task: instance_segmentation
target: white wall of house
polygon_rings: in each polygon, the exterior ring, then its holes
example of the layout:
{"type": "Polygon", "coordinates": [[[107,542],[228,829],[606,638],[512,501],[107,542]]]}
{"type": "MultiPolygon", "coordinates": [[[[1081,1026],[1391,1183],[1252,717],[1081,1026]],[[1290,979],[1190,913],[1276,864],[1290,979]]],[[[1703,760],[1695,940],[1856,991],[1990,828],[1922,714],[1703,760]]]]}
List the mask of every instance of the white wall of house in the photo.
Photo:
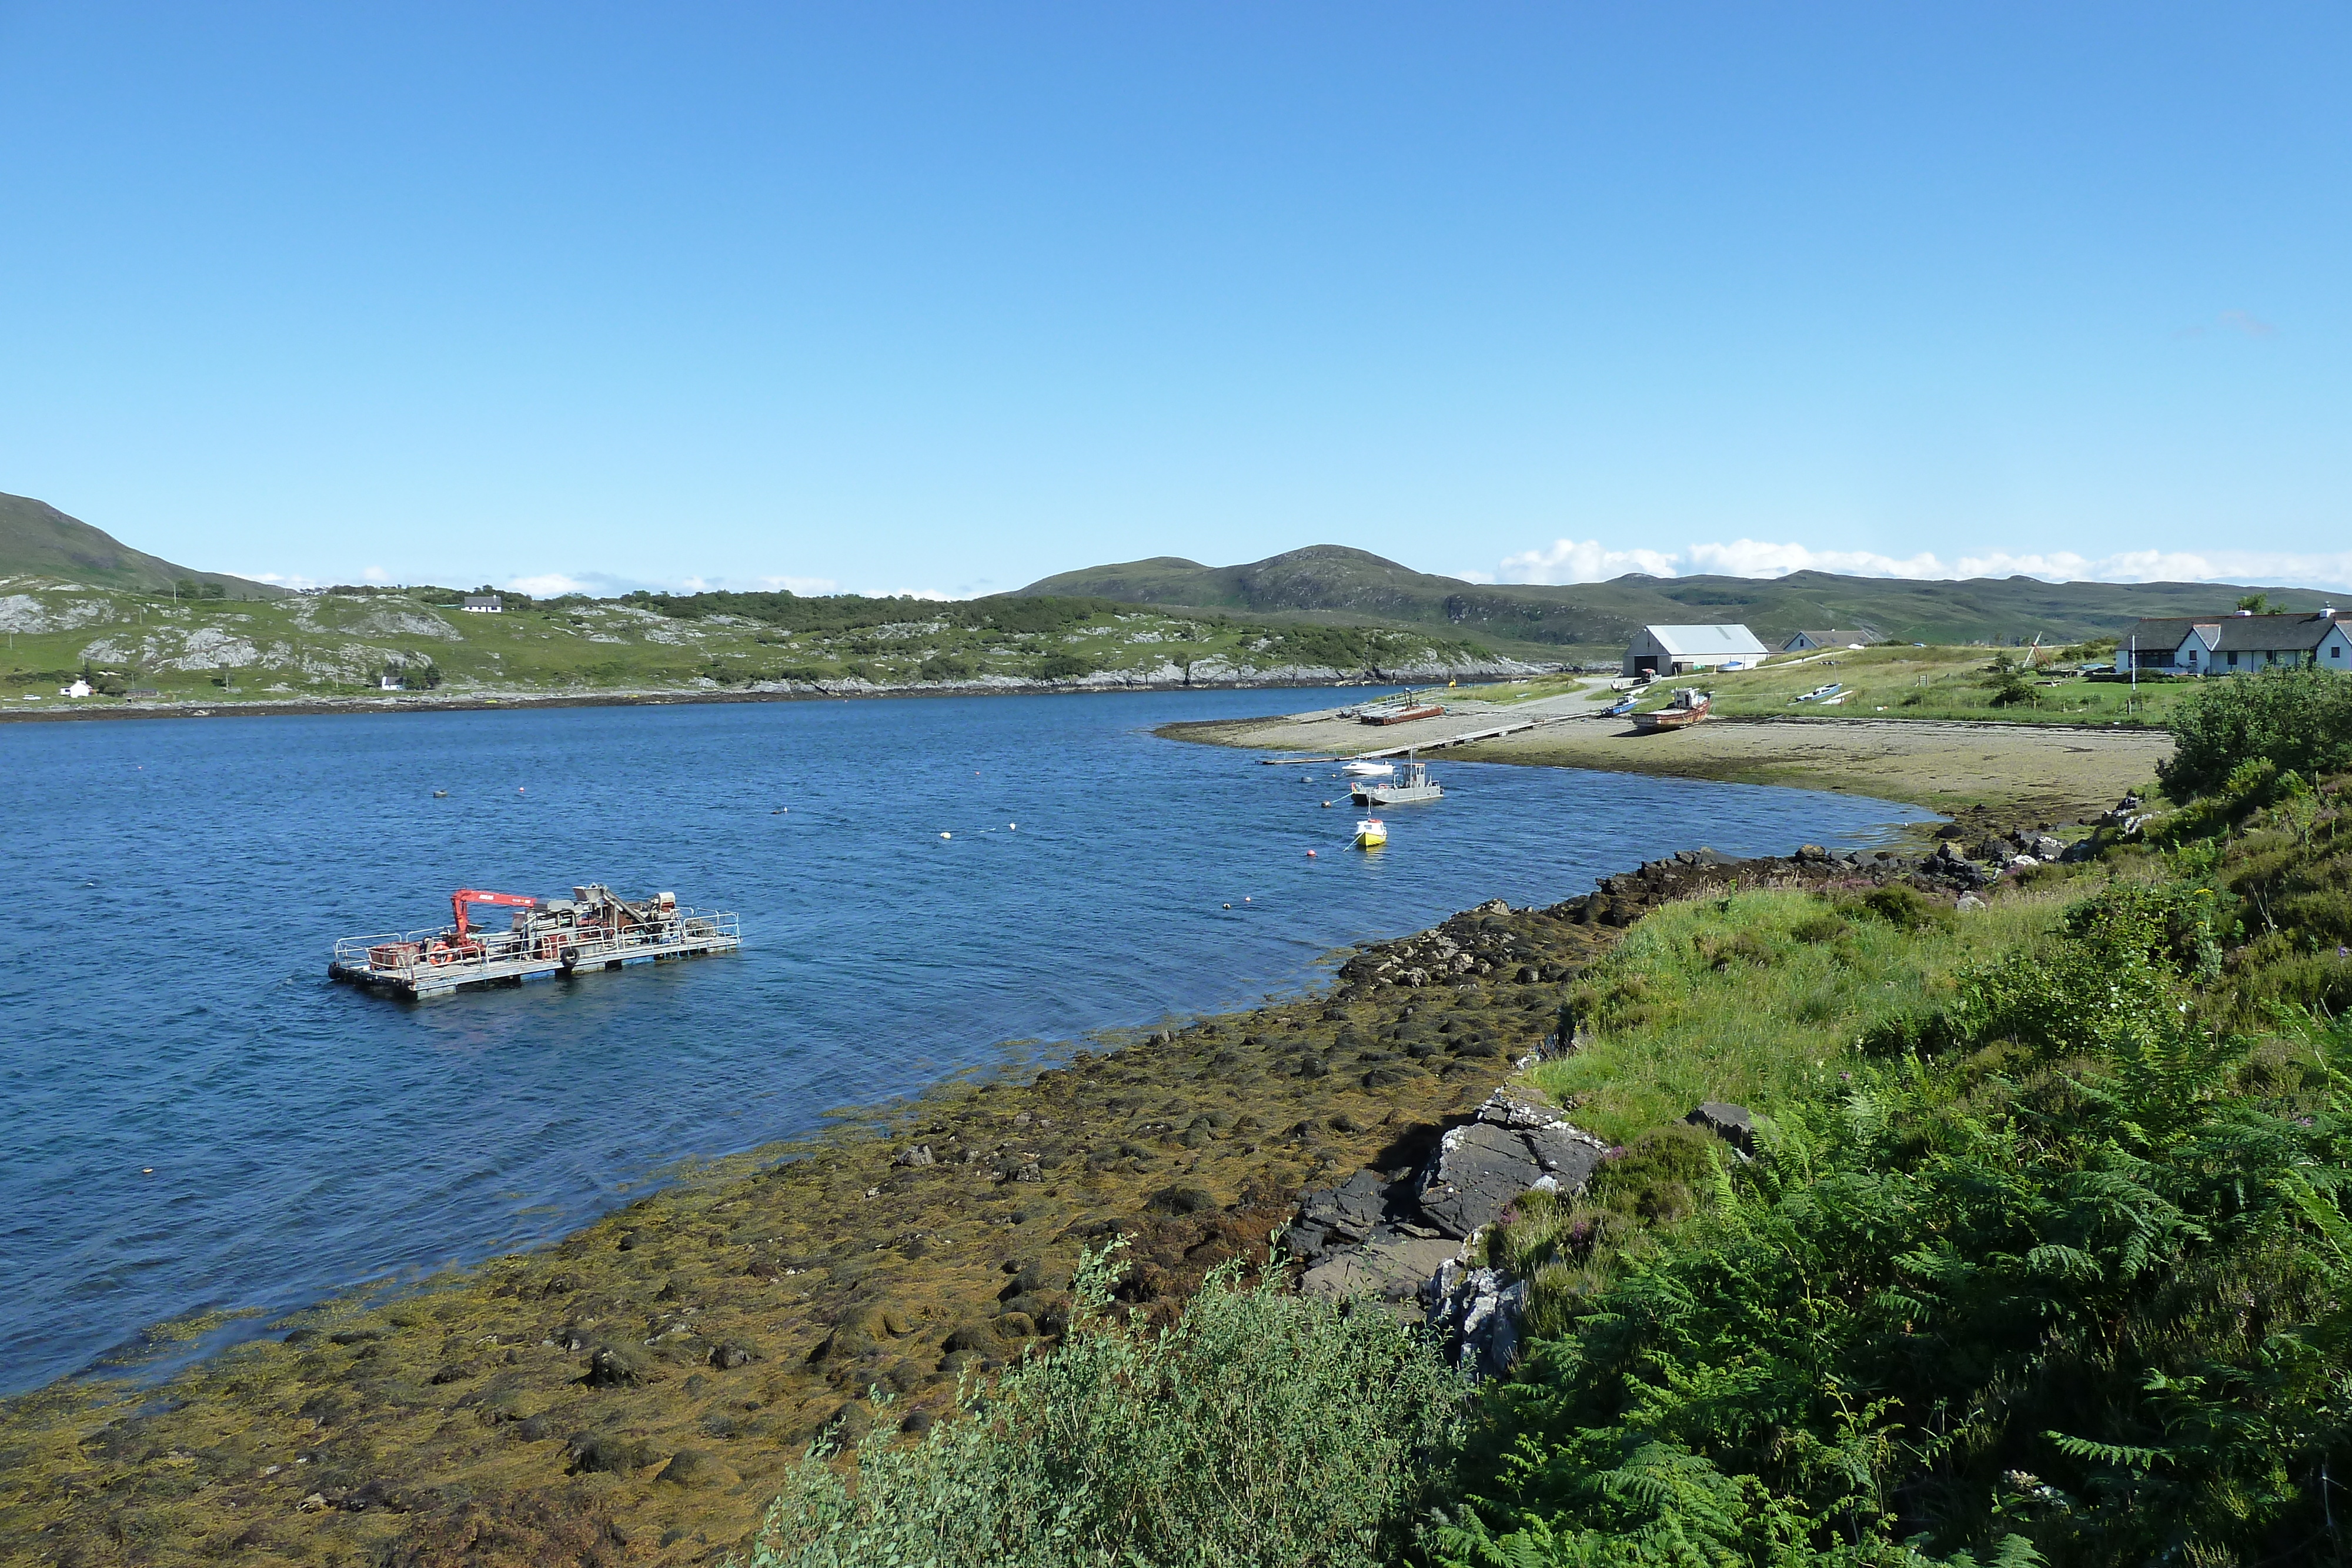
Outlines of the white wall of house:
{"type": "Polygon", "coordinates": [[[2340,623],[2333,628],[2317,647],[2315,662],[2317,666],[2341,674],[2352,673],[2352,633],[2347,633],[2346,627],[2340,623]]]}

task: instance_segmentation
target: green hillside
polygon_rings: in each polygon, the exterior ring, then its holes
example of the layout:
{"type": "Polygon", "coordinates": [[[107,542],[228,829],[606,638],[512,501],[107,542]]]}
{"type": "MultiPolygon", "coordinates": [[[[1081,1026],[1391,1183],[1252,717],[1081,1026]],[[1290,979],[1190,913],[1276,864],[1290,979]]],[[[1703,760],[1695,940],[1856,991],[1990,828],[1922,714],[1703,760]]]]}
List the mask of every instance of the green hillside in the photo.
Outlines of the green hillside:
{"type": "Polygon", "coordinates": [[[447,697],[646,693],[1021,689],[1467,679],[1528,674],[1468,641],[1423,632],[1264,624],[1217,613],[1155,612],[1106,600],[1002,596],[968,601],[773,593],[635,594],[617,600],[507,596],[500,614],[465,613],[453,589],[344,587],[256,601],[183,597],[0,575],[0,703],[58,707],[60,689],[85,674],[100,694],[82,702],[199,700],[206,704],[310,700],[379,693],[388,674],[407,693],[447,697]]]}
{"type": "Polygon", "coordinates": [[[1708,576],[1670,578],[1628,575],[1602,583],[1566,586],[1485,585],[1420,572],[1359,549],[1326,545],[1290,551],[1248,564],[1218,568],[1169,556],[1056,574],[1018,591],[1026,594],[1087,595],[1137,603],[1216,609],[1264,616],[1425,628],[1444,626],[1518,657],[1612,654],[1643,624],[1734,621],[1747,623],[1771,646],[1801,628],[1868,626],[1888,639],[1935,643],[2079,641],[2113,634],[2143,615],[2175,615],[2226,610],[2241,596],[2262,591],[2278,609],[2312,610],[2340,597],[2311,591],[2200,583],[2052,583],[2026,577],[1934,581],[1851,577],[1807,570],[1771,580],[1708,576]]]}
{"type": "Polygon", "coordinates": [[[189,569],[127,547],[105,532],[35,498],[0,493],[0,575],[37,576],[104,587],[172,592],[176,585],[185,594],[191,583],[199,596],[211,588],[233,601],[284,597],[286,590],[226,574],[189,569]]]}

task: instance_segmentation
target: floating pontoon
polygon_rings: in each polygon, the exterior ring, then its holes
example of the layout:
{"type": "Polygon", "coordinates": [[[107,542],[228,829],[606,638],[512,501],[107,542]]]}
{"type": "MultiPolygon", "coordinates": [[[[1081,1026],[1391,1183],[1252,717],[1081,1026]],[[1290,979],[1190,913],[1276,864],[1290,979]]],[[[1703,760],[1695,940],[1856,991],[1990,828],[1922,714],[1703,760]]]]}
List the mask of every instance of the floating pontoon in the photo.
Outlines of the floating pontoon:
{"type": "Polygon", "coordinates": [[[330,973],[332,978],[419,998],[488,985],[518,985],[528,979],[733,950],[741,944],[736,914],[680,907],[670,892],[640,901],[623,900],[602,883],[572,888],[573,898],[540,899],[526,895],[463,888],[452,894],[453,925],[431,931],[347,937],[337,942],[330,973]],[[468,912],[478,905],[514,910],[509,930],[488,930],[474,925],[468,912]]]}

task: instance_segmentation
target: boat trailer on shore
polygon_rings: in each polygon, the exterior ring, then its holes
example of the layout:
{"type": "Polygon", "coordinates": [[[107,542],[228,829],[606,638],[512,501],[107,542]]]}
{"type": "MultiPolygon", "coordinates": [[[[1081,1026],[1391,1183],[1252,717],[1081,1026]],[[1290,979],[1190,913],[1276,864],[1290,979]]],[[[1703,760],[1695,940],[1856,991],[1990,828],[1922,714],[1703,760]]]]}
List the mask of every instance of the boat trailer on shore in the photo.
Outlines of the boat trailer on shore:
{"type": "Polygon", "coordinates": [[[572,899],[540,899],[526,895],[463,888],[452,894],[453,925],[431,931],[346,937],[338,941],[329,975],[335,979],[419,998],[488,985],[519,985],[528,979],[733,950],[741,944],[736,914],[681,908],[670,892],[640,901],[623,900],[602,883],[573,887],[572,899]],[[513,909],[511,927],[501,932],[474,926],[468,911],[478,905],[513,909]]]}

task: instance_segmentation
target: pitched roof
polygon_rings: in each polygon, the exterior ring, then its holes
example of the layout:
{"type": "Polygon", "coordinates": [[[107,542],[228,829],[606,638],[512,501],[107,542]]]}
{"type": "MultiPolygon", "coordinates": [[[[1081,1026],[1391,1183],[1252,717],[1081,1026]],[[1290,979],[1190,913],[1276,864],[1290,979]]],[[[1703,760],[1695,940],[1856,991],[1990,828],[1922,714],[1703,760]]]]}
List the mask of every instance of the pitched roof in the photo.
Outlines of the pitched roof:
{"type": "Polygon", "coordinates": [[[2126,641],[2136,635],[2141,647],[2178,646],[2194,629],[2201,633],[2200,641],[2219,652],[2301,651],[2316,647],[2339,622],[2336,618],[2318,614],[2241,614],[2205,617],[2143,619],[2126,636],[2126,641]]]}
{"type": "Polygon", "coordinates": [[[1742,624],[1717,624],[1709,625],[1648,625],[1643,631],[1667,653],[1676,657],[1721,657],[1764,656],[1768,652],[1748,628],[1742,624]]]}
{"type": "Polygon", "coordinates": [[[1873,628],[1863,628],[1814,630],[1802,628],[1797,634],[1819,643],[1834,644],[1867,643],[1878,641],[1878,634],[1873,628]]]}

